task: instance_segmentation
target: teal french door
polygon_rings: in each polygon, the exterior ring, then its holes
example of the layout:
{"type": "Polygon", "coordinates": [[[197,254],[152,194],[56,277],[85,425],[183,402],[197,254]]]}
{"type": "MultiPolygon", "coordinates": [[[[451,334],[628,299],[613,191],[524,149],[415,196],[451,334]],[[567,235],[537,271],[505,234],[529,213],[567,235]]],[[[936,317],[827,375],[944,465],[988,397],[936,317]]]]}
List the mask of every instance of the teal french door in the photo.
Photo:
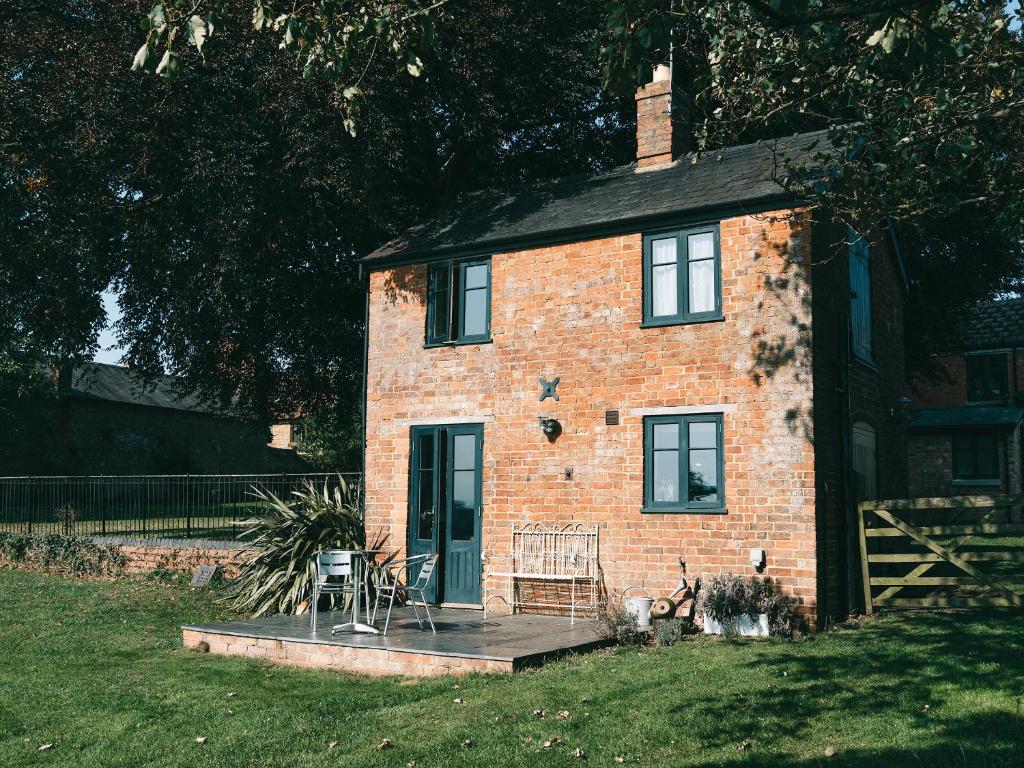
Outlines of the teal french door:
{"type": "MultiPolygon", "coordinates": [[[[482,453],[483,425],[452,425],[448,426],[414,426],[411,430],[411,449],[408,536],[408,556],[437,552],[439,556],[438,567],[426,593],[432,602],[480,604],[481,595],[482,453]]],[[[409,577],[416,578],[416,569],[409,577]]]]}

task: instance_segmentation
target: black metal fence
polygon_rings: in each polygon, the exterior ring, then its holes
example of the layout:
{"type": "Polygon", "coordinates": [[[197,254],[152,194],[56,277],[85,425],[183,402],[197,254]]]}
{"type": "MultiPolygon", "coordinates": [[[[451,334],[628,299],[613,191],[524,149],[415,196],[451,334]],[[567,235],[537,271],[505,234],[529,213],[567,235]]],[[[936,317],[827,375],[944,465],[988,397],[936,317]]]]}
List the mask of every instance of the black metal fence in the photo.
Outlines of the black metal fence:
{"type": "Polygon", "coordinates": [[[0,531],[31,533],[65,533],[156,538],[197,538],[227,540],[238,539],[238,522],[250,517],[264,504],[253,493],[258,488],[267,491],[286,501],[307,480],[334,487],[342,476],[346,482],[358,482],[360,475],[306,474],[83,476],[38,476],[0,477],[0,531]]]}

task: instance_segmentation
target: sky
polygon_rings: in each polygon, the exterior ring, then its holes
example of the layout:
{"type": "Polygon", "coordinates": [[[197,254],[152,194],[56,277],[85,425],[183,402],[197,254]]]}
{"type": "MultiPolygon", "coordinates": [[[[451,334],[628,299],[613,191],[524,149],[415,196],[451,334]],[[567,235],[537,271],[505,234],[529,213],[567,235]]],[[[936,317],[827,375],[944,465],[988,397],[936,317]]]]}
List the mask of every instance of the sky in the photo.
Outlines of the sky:
{"type": "MultiPolygon", "coordinates": [[[[122,349],[118,346],[114,335],[111,326],[121,318],[121,312],[117,302],[117,295],[112,290],[104,291],[103,298],[104,307],[107,315],[107,326],[99,335],[99,348],[94,357],[95,362],[120,364],[122,349]]],[[[1020,7],[1020,0],[1012,0],[1006,4],[1007,12],[1015,16],[1010,25],[1014,28],[1021,26],[1020,7]]]]}
{"type": "Polygon", "coordinates": [[[95,362],[120,364],[121,350],[117,345],[111,326],[121,318],[121,312],[117,303],[117,296],[113,291],[109,290],[103,293],[103,303],[107,316],[107,327],[99,334],[99,348],[94,357],[95,362]]]}

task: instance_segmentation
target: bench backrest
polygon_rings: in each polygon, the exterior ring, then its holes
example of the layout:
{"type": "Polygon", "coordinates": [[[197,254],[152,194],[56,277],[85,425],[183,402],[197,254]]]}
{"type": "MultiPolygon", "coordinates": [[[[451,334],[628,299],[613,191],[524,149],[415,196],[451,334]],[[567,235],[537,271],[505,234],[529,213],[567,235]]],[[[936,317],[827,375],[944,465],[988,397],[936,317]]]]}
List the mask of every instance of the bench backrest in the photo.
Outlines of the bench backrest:
{"type": "Polygon", "coordinates": [[[575,523],[559,527],[536,523],[513,526],[512,554],[513,570],[518,573],[553,576],[598,577],[598,528],[575,523]]]}

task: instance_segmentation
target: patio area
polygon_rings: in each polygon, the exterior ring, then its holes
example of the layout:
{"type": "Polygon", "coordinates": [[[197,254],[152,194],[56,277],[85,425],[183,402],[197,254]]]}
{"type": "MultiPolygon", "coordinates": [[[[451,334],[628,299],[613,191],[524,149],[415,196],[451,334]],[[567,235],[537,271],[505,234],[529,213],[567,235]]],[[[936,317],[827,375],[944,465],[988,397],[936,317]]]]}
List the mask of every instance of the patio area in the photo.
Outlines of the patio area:
{"type": "Polygon", "coordinates": [[[331,627],[348,619],[343,613],[320,613],[317,632],[311,630],[309,616],[278,616],[234,622],[182,626],[184,647],[224,655],[246,656],[293,666],[335,669],[372,675],[398,674],[407,675],[464,674],[475,672],[510,673],[568,653],[583,652],[608,644],[597,621],[579,618],[573,625],[567,617],[527,614],[484,617],[480,610],[431,608],[438,634],[419,628],[411,607],[395,608],[387,636],[349,633],[331,634],[331,627]]]}

